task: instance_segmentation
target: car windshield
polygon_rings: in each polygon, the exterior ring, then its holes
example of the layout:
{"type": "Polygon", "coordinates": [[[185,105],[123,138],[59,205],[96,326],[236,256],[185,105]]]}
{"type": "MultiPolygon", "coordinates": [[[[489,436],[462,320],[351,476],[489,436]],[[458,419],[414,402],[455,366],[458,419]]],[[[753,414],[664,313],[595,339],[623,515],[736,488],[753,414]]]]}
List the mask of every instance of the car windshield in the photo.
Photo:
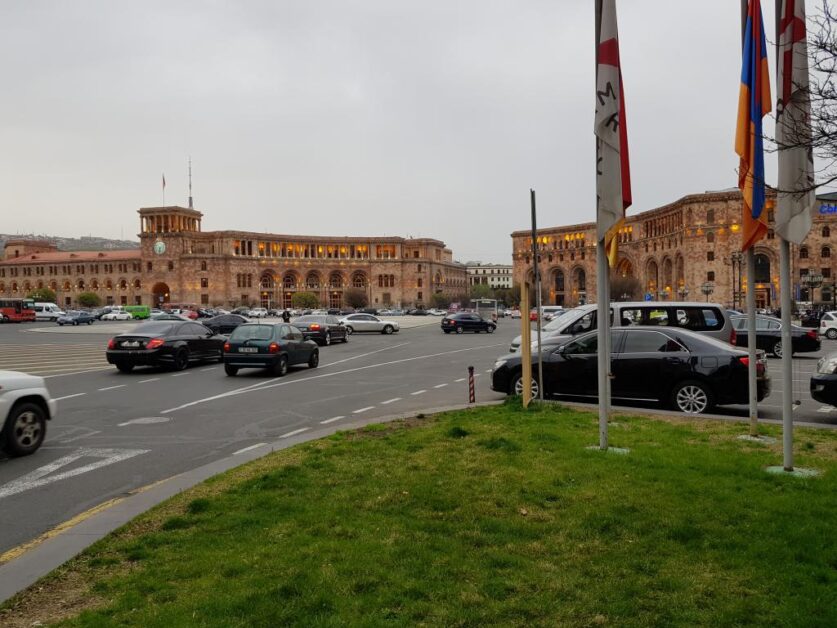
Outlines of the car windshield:
{"type": "Polygon", "coordinates": [[[170,333],[174,327],[173,323],[153,322],[139,324],[133,331],[132,334],[145,335],[155,335],[164,336],[170,333]]]}
{"type": "Polygon", "coordinates": [[[326,323],[326,316],[306,315],[307,316],[302,316],[296,319],[293,323],[314,323],[312,322],[321,323],[326,323]]]}
{"type": "Polygon", "coordinates": [[[543,330],[548,331],[555,331],[561,329],[581,315],[590,311],[589,308],[582,307],[578,307],[566,311],[556,318],[553,319],[543,327],[543,330]]]}
{"type": "Polygon", "coordinates": [[[272,338],[273,334],[273,325],[241,325],[235,329],[230,337],[231,340],[268,340],[272,338]]]}

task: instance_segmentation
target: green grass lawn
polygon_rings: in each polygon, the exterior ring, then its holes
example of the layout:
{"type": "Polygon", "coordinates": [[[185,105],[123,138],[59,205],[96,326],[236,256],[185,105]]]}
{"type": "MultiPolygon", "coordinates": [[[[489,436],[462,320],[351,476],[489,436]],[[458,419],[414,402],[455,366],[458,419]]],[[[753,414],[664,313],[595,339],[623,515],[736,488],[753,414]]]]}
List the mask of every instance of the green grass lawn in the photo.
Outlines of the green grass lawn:
{"type": "Polygon", "coordinates": [[[619,416],[611,430],[611,444],[632,449],[627,457],[584,449],[597,441],[596,416],[555,406],[524,412],[516,402],[502,406],[463,411],[343,433],[277,453],[223,475],[164,504],[112,535],[35,587],[2,607],[0,624],[31,626],[33,621],[63,621],[63,625],[209,626],[352,625],[674,625],[837,626],[837,434],[827,431],[797,430],[798,464],[823,470],[820,478],[800,479],[768,475],[763,467],[782,463],[780,450],[737,440],[745,426],[707,421],[679,422],[619,416]],[[39,603],[37,586],[54,602],[39,603]]]}

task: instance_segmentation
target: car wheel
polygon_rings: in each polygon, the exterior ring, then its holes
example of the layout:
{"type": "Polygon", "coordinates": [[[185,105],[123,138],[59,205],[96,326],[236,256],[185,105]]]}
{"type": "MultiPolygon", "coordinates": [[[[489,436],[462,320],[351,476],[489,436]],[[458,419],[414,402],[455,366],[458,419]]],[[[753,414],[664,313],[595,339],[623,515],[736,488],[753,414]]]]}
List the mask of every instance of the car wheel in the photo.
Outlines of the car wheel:
{"type": "Polygon", "coordinates": [[[383,334],[388,335],[392,334],[394,330],[392,326],[390,325],[385,325],[383,329],[383,334]]]}
{"type": "Polygon", "coordinates": [[[225,364],[224,369],[227,376],[236,376],[238,372],[239,368],[229,364],[225,364]]]}
{"type": "Polygon", "coordinates": [[[486,332],[490,334],[494,332],[496,328],[492,325],[488,325],[486,329],[486,332]]]}
{"type": "Polygon", "coordinates": [[[134,366],[133,364],[123,363],[119,363],[115,365],[119,371],[125,373],[129,373],[133,370],[134,366]]]}
{"type": "Polygon", "coordinates": [[[445,334],[449,334],[450,332],[450,330],[444,330],[443,331],[445,334]]]}
{"type": "Polygon", "coordinates": [[[78,321],[73,321],[73,326],[77,326],[79,324],[78,321]]]}
{"type": "Polygon", "coordinates": [[[288,360],[286,355],[281,355],[277,364],[275,364],[272,370],[275,376],[281,377],[287,374],[288,370],[288,360]]]}
{"type": "Polygon", "coordinates": [[[342,340],[343,343],[347,343],[348,341],[348,333],[344,333],[342,340]]]}
{"type": "MultiPolygon", "coordinates": [[[[513,379],[510,388],[510,394],[515,395],[522,396],[524,388],[522,373],[518,373],[513,379]]],[[[532,398],[537,398],[539,395],[539,386],[537,380],[533,377],[531,380],[531,390],[532,398]]]]}
{"type": "Polygon", "coordinates": [[[672,391],[671,396],[672,405],[682,412],[689,414],[700,414],[705,412],[713,406],[713,399],[711,390],[704,384],[700,382],[691,380],[682,382],[676,385],[672,391]]]}
{"type": "Polygon", "coordinates": [[[353,333],[354,331],[352,327],[351,326],[347,326],[346,329],[346,333],[349,335],[353,333]]]}
{"type": "Polygon", "coordinates": [[[313,369],[317,367],[319,363],[319,352],[315,350],[311,355],[308,362],[308,367],[313,369]]]}
{"type": "Polygon", "coordinates": [[[832,339],[832,340],[837,339],[837,329],[828,329],[825,334],[827,338],[832,339]]]}
{"type": "Polygon", "coordinates": [[[181,348],[176,351],[174,358],[173,366],[173,370],[178,371],[183,371],[188,367],[189,363],[189,353],[187,349],[181,348]]]}
{"type": "Polygon", "coordinates": [[[459,326],[457,326],[455,330],[457,334],[462,334],[464,331],[463,327],[459,326]]]}
{"type": "Polygon", "coordinates": [[[62,326],[65,324],[61,322],[58,322],[59,327],[60,326],[62,326]]]}
{"type": "Polygon", "coordinates": [[[325,346],[330,346],[331,342],[331,335],[328,331],[325,335],[324,340],[323,342],[325,346]]]}
{"type": "Polygon", "coordinates": [[[781,340],[778,340],[773,346],[771,351],[774,356],[778,358],[782,358],[782,344],[781,340]]]}
{"type": "Polygon", "coordinates": [[[91,320],[87,321],[88,326],[89,325],[92,325],[94,321],[92,320],[91,320]]]}
{"type": "Polygon", "coordinates": [[[4,430],[4,450],[8,455],[16,457],[32,454],[39,448],[45,438],[46,430],[46,413],[42,407],[34,403],[23,403],[14,406],[7,419],[4,430]]]}

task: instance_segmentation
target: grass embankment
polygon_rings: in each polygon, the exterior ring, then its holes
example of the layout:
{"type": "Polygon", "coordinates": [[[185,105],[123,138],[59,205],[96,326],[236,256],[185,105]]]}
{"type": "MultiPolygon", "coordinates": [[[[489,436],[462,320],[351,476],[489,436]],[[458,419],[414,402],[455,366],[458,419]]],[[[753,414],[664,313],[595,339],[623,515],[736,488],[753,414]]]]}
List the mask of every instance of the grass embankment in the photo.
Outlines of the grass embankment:
{"type": "Polygon", "coordinates": [[[825,471],[823,477],[805,480],[769,475],[762,469],[781,460],[780,450],[735,440],[744,427],[716,422],[678,422],[619,416],[611,431],[613,445],[632,448],[627,457],[584,449],[598,438],[595,416],[552,406],[525,414],[514,401],[507,405],[373,427],[298,446],[229,472],[155,509],[101,543],[2,609],[0,624],[21,625],[64,617],[67,625],[230,626],[423,624],[428,625],[591,625],[837,625],[837,433],[798,429],[798,463],[825,471]]]}

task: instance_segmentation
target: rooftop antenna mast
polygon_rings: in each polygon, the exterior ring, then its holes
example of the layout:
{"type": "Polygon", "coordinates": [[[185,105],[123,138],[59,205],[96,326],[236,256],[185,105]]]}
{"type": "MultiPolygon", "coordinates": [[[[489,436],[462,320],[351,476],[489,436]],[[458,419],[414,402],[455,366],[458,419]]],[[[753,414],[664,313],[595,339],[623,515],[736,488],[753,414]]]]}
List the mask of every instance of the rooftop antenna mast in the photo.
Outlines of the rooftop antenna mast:
{"type": "Polygon", "coordinates": [[[192,185],[192,177],[191,160],[191,156],[189,156],[188,169],[189,194],[188,201],[188,208],[193,209],[192,185]]]}

